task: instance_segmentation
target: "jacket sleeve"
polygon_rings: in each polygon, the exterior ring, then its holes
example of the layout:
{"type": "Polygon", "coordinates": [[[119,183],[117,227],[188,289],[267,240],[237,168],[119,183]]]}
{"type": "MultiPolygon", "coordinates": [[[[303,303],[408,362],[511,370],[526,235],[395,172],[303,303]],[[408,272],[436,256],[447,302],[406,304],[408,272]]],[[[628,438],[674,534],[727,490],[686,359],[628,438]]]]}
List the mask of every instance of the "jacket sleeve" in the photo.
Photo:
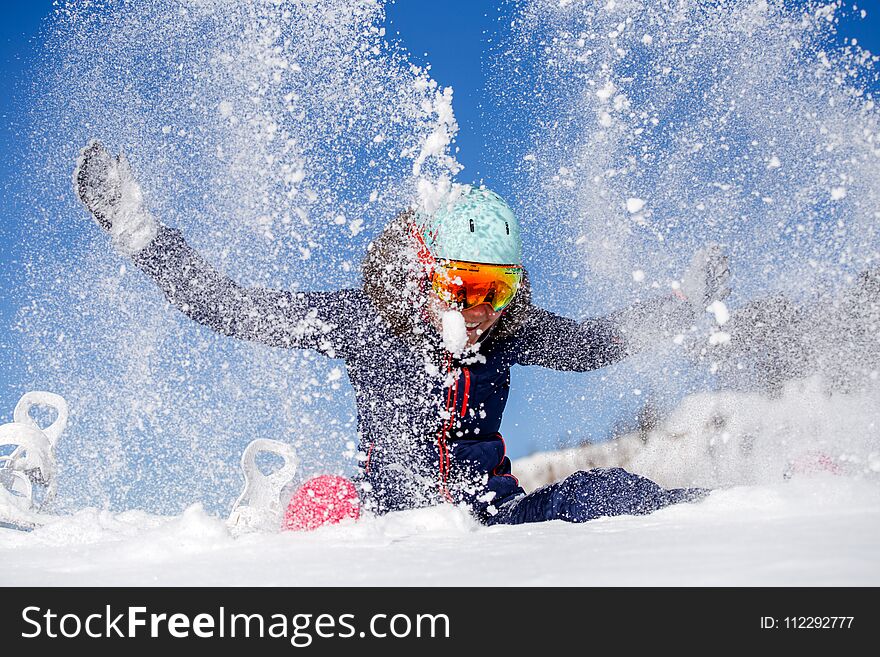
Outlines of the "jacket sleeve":
{"type": "Polygon", "coordinates": [[[353,331],[354,300],[345,298],[356,294],[355,289],[332,292],[299,292],[243,287],[216,270],[187,244],[179,231],[161,225],[157,237],[133,258],[134,263],[157,283],[171,304],[196,322],[225,335],[277,347],[315,349],[333,358],[344,358],[351,341],[347,332],[353,331]]]}
{"type": "Polygon", "coordinates": [[[515,363],[523,365],[536,365],[558,370],[583,372],[612,364],[630,355],[640,352],[686,328],[694,319],[691,304],[675,297],[659,297],[627,307],[607,317],[579,322],[533,306],[529,311],[514,345],[515,363]]]}
{"type": "Polygon", "coordinates": [[[593,319],[582,322],[560,316],[543,309],[532,306],[514,342],[515,364],[540,366],[558,370],[583,372],[609,365],[625,357],[627,353],[624,337],[616,323],[610,319],[593,319]]]}

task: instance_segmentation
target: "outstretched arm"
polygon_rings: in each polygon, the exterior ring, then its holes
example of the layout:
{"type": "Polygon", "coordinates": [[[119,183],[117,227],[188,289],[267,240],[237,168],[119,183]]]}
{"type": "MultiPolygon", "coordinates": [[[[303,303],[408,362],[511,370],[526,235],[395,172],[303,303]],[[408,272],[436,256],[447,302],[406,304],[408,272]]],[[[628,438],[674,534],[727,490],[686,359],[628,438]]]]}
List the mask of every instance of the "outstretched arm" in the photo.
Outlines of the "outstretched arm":
{"type": "Polygon", "coordinates": [[[101,226],[110,233],[117,249],[130,256],[136,265],[155,280],[170,302],[190,318],[222,334],[278,347],[316,349],[332,357],[344,357],[346,345],[352,341],[346,333],[356,325],[353,315],[358,307],[356,290],[299,293],[241,286],[215,269],[189,246],[178,231],[159,224],[144,206],[139,186],[133,178],[125,157],[112,158],[99,142],[91,142],[81,153],[74,178],[77,194],[101,226]]]}
{"type": "Polygon", "coordinates": [[[729,275],[727,258],[718,246],[712,245],[696,253],[676,294],[641,302],[617,312],[606,318],[588,320],[580,323],[533,306],[529,310],[515,343],[516,362],[523,365],[537,365],[559,370],[574,371],[587,371],[608,365],[672,337],[692,324],[711,302],[723,300],[729,293],[728,283],[729,275]]]}
{"type": "Polygon", "coordinates": [[[225,335],[278,347],[316,349],[332,357],[344,357],[349,340],[344,330],[353,326],[351,314],[357,306],[357,300],[348,298],[358,294],[353,290],[330,292],[299,292],[243,287],[218,271],[187,245],[179,231],[160,225],[155,239],[132,257],[134,263],[155,280],[169,301],[183,313],[195,321],[225,335]]]}
{"type": "Polygon", "coordinates": [[[610,319],[594,319],[583,322],[560,316],[532,305],[515,340],[516,364],[535,365],[563,371],[587,371],[609,365],[627,356],[626,340],[617,323],[610,319]]]}

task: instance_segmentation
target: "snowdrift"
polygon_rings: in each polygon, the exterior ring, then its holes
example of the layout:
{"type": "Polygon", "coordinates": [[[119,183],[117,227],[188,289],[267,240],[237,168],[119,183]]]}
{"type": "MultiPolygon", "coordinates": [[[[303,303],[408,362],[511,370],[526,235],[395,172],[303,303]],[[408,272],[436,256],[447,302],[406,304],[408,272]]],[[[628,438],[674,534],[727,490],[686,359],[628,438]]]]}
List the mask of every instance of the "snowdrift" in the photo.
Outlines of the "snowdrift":
{"type": "Polygon", "coordinates": [[[576,526],[560,522],[489,528],[477,526],[464,511],[449,506],[396,513],[306,533],[249,534],[233,540],[221,519],[209,516],[198,505],[175,517],[158,517],[135,511],[115,515],[91,509],[52,522],[30,534],[0,529],[0,559],[4,563],[1,585],[49,586],[255,585],[259,586],[462,585],[626,585],[769,585],[773,586],[880,585],[880,503],[876,486],[863,480],[821,475],[778,484],[720,490],[700,504],[670,507],[649,516],[607,518],[576,526]]]}
{"type": "Polygon", "coordinates": [[[578,526],[561,522],[487,528],[479,525],[462,509],[446,506],[365,518],[312,532],[253,533],[234,538],[222,520],[195,504],[179,516],[162,517],[135,510],[117,514],[87,508],[71,516],[47,518],[45,525],[29,533],[0,528],[0,559],[5,566],[0,585],[560,585],[772,585],[777,586],[880,585],[880,462],[876,445],[880,408],[875,391],[854,395],[827,395],[816,381],[792,383],[778,400],[737,393],[702,394],[689,398],[660,426],[645,436],[630,435],[608,444],[535,455],[514,464],[525,485],[531,488],[580,468],[621,465],[660,480],[665,485],[700,484],[718,488],[703,503],[672,506],[649,516],[604,518],[578,526]],[[814,455],[819,449],[832,458],[834,468],[788,467],[801,455],[814,455]]]}
{"type": "Polygon", "coordinates": [[[558,480],[578,470],[600,467],[620,467],[645,476],[666,487],[700,486],[713,488],[738,485],[771,484],[780,482],[786,474],[822,471],[880,481],[880,388],[874,386],[861,392],[846,394],[827,392],[820,378],[789,382],[778,396],[739,392],[706,392],[687,397],[680,406],[655,428],[627,434],[609,442],[537,454],[514,461],[514,471],[527,491],[558,480]]]}

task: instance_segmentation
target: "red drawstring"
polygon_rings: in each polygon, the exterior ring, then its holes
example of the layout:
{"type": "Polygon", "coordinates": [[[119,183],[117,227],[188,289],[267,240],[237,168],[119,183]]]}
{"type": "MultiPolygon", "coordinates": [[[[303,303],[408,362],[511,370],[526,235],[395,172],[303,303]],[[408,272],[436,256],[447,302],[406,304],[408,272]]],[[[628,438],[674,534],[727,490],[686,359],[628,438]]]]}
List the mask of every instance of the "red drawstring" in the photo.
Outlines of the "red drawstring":
{"type": "Polygon", "coordinates": [[[466,416],[469,398],[470,380],[470,373],[467,367],[463,368],[464,380],[464,391],[461,412],[461,416],[463,420],[466,416]]]}
{"type": "MultiPolygon", "coordinates": [[[[450,415],[444,422],[443,426],[437,437],[438,444],[439,458],[440,490],[448,501],[454,501],[447,487],[451,461],[450,452],[448,446],[448,434],[454,427],[458,402],[458,377],[456,376],[454,384],[447,389],[446,412],[450,415]]],[[[463,419],[466,413],[469,399],[470,373],[467,368],[462,368],[464,379],[464,387],[461,414],[463,419]]],[[[447,360],[447,373],[451,368],[451,356],[447,360]]]]}
{"type": "Polygon", "coordinates": [[[370,472],[370,462],[371,456],[375,441],[372,441],[369,446],[366,457],[365,470],[366,474],[370,472]]]}
{"type": "MultiPolygon", "coordinates": [[[[455,419],[458,394],[458,377],[456,377],[454,384],[447,389],[446,410],[449,416],[444,423],[437,437],[439,461],[440,490],[448,502],[454,502],[447,485],[450,466],[451,465],[447,441],[448,437],[448,432],[452,429],[455,419]]],[[[451,355],[448,355],[446,365],[447,373],[451,372],[451,355]]]]}

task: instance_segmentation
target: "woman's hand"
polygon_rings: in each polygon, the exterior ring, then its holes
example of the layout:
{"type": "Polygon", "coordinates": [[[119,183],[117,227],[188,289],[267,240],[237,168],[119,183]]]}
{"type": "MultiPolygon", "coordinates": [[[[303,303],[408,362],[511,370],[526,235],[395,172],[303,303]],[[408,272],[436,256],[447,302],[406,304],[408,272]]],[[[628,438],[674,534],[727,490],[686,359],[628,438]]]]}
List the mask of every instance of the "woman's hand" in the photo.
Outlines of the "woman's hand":
{"type": "Polygon", "coordinates": [[[123,254],[132,255],[141,250],[151,242],[158,232],[158,223],[145,208],[141,188],[133,176],[128,160],[123,153],[114,158],[99,141],[93,140],[80,152],[73,178],[75,192],[100,226],[112,235],[114,246],[123,254]]]}
{"type": "Polygon", "coordinates": [[[730,277],[729,264],[729,259],[718,244],[711,243],[695,253],[681,281],[680,291],[689,302],[698,307],[698,312],[703,312],[713,301],[722,301],[730,294],[729,281],[730,277]]]}

